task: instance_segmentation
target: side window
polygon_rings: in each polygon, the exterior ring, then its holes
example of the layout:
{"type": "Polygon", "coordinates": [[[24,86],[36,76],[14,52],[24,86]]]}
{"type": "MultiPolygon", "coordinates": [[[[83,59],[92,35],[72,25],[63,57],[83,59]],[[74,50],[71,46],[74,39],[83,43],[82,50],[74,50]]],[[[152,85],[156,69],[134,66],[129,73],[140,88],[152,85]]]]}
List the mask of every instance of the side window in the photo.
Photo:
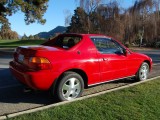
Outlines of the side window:
{"type": "Polygon", "coordinates": [[[91,39],[94,43],[98,51],[104,54],[123,54],[123,49],[120,44],[115,41],[109,38],[102,38],[104,37],[100,38],[98,38],[94,37],[96,38],[91,38],[91,39]]]}

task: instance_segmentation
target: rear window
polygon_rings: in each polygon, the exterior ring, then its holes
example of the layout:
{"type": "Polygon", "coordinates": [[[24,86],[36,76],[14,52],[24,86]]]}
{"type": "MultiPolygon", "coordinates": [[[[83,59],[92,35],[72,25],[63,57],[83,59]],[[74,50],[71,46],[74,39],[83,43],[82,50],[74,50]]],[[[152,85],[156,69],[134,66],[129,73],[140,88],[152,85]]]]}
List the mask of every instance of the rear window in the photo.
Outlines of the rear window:
{"type": "Polygon", "coordinates": [[[41,44],[47,46],[59,47],[64,49],[68,49],[71,48],[80,42],[82,38],[81,36],[59,36],[55,38],[46,42],[46,43],[41,44]]]}

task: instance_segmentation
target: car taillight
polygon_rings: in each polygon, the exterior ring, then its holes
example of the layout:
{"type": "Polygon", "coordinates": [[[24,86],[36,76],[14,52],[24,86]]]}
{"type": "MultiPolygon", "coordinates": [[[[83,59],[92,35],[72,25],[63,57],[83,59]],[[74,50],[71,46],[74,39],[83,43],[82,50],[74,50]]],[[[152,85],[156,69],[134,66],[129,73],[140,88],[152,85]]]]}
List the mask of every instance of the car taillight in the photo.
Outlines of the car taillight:
{"type": "Polygon", "coordinates": [[[51,67],[51,64],[48,59],[41,57],[33,57],[29,58],[28,64],[29,68],[36,70],[42,70],[51,69],[52,65],[51,67]]]}

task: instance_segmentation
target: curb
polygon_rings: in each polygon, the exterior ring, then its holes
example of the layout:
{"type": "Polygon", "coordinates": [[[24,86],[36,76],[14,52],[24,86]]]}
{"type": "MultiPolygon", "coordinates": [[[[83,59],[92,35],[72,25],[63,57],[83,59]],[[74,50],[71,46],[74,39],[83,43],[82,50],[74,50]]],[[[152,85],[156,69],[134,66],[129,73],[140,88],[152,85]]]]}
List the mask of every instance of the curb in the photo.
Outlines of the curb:
{"type": "Polygon", "coordinates": [[[41,107],[28,110],[27,110],[20,112],[8,114],[9,115],[0,116],[0,120],[2,120],[15,117],[21,115],[31,113],[36,112],[50,108],[62,105],[71,103],[73,102],[82,100],[97,96],[105,94],[111,92],[119,90],[126,88],[127,88],[137,85],[153,80],[160,78],[160,76],[155,77],[144,81],[138,82],[131,84],[130,84],[120,87],[108,90],[93,94],[86,96],[81,97],[74,100],[61,102],[55,104],[51,104],[46,106],[41,107]]]}
{"type": "Polygon", "coordinates": [[[0,120],[4,120],[8,118],[5,116],[0,116],[0,120]]]}
{"type": "Polygon", "coordinates": [[[4,50],[6,49],[0,49],[0,54],[11,55],[13,55],[14,51],[14,49],[10,49],[4,50]]]}
{"type": "Polygon", "coordinates": [[[0,65],[0,68],[9,68],[9,65],[0,65]]]}
{"type": "Polygon", "coordinates": [[[4,51],[0,50],[0,53],[14,53],[14,49],[13,51],[4,51]]]}

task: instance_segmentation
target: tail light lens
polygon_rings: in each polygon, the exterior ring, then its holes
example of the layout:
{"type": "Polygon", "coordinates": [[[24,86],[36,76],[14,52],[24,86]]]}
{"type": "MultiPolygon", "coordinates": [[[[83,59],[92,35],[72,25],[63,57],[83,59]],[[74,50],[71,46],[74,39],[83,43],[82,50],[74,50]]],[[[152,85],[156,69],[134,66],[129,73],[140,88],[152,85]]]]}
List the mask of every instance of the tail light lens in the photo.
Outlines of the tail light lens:
{"type": "Polygon", "coordinates": [[[36,70],[42,70],[51,69],[52,68],[51,64],[48,59],[41,57],[32,57],[30,58],[29,59],[28,64],[29,68],[36,70]]]}
{"type": "Polygon", "coordinates": [[[41,57],[27,57],[21,54],[17,54],[17,52],[15,52],[14,55],[14,60],[25,65],[30,69],[35,70],[33,71],[41,70],[45,70],[53,68],[52,67],[51,63],[50,62],[47,58],[41,57]]]}

